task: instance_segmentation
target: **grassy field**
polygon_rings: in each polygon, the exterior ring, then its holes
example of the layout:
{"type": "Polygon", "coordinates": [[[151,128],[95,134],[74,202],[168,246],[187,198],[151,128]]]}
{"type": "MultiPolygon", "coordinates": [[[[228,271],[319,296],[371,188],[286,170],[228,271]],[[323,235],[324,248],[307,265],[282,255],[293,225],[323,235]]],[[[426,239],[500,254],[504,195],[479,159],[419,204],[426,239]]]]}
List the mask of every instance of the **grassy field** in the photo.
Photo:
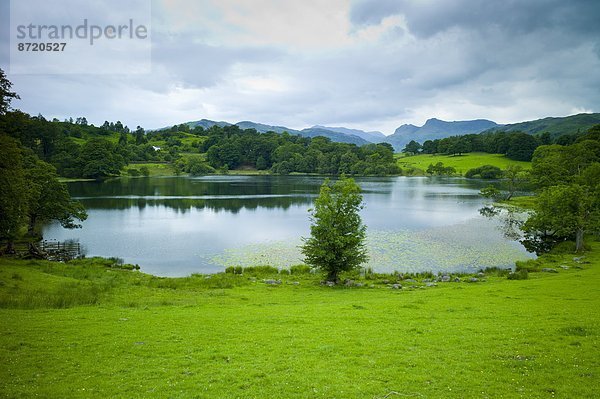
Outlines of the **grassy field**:
{"type": "Polygon", "coordinates": [[[411,156],[398,155],[398,165],[403,169],[416,169],[422,173],[427,169],[430,164],[435,164],[440,161],[446,166],[450,166],[455,168],[457,172],[463,175],[470,169],[485,165],[493,165],[505,170],[508,165],[518,165],[526,169],[531,169],[531,162],[514,161],[500,154],[476,153],[470,153],[459,156],[445,155],[434,155],[426,154],[411,156]]]}
{"type": "Polygon", "coordinates": [[[416,284],[402,280],[403,289],[392,289],[395,278],[374,275],[363,287],[329,287],[318,285],[319,277],[311,274],[292,275],[228,274],[182,278],[160,278],[107,266],[111,261],[90,260],[68,264],[0,259],[0,397],[163,398],[473,398],[596,398],[600,387],[599,337],[600,333],[600,243],[578,263],[569,255],[553,255],[536,266],[557,268],[558,273],[529,273],[529,280],[510,280],[490,272],[478,282],[448,282],[427,288],[420,278],[416,284]],[[283,280],[279,285],[266,284],[263,279],[269,277],[283,280]]]}
{"type": "Polygon", "coordinates": [[[139,163],[131,163],[125,167],[122,171],[122,176],[127,176],[127,169],[135,169],[139,171],[143,167],[147,167],[150,173],[149,176],[153,177],[162,176],[175,176],[175,170],[172,164],[168,163],[139,163]]]}

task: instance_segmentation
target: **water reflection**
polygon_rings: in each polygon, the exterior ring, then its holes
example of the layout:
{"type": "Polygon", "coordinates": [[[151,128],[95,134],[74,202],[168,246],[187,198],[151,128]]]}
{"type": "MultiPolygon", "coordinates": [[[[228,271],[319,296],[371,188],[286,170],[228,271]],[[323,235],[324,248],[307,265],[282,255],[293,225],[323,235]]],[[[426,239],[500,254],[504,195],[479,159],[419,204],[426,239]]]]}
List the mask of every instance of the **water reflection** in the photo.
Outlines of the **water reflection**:
{"type": "MultiPolygon", "coordinates": [[[[195,272],[219,272],[229,262],[239,261],[223,255],[229,251],[261,247],[266,254],[253,259],[271,259],[280,266],[291,259],[287,252],[290,247],[294,250],[300,237],[309,235],[308,210],[317,195],[324,178],[316,176],[213,176],[198,178],[177,177],[116,179],[103,182],[78,182],[68,184],[71,194],[82,201],[90,216],[79,230],[65,230],[56,225],[47,226],[44,231],[45,237],[59,240],[76,239],[87,248],[88,256],[117,256],[130,263],[140,263],[143,271],[160,275],[182,276],[195,272]],[[268,258],[280,253],[280,258],[268,258]]],[[[453,262],[444,262],[439,259],[446,251],[442,249],[451,246],[454,254],[469,253],[474,262],[486,251],[497,252],[488,262],[513,262],[515,256],[526,254],[519,245],[504,239],[493,223],[477,214],[484,201],[476,194],[486,183],[472,180],[445,178],[398,178],[366,178],[356,179],[362,188],[366,205],[361,214],[370,234],[370,250],[377,252],[381,265],[372,265],[375,269],[388,270],[398,263],[398,269],[444,267],[449,269],[465,267],[465,258],[452,255],[453,262]],[[478,232],[475,238],[466,239],[466,230],[478,232]],[[435,258],[426,252],[433,248],[439,253],[435,258]],[[405,255],[407,248],[420,258],[405,255]],[[393,236],[394,240],[383,242],[384,238],[393,236]],[[479,241],[477,237],[486,237],[487,242],[479,241]]],[[[238,259],[251,259],[247,252],[239,254],[238,259]]]]}

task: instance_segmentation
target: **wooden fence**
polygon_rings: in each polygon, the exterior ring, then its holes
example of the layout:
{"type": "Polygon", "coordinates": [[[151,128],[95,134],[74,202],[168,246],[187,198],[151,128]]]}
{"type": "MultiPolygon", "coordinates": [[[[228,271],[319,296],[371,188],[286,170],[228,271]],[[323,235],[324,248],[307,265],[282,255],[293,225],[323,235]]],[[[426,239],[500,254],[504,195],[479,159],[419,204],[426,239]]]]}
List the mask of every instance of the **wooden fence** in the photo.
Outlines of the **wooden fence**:
{"type": "Polygon", "coordinates": [[[39,249],[44,252],[48,254],[49,258],[53,258],[57,257],[65,259],[70,259],[79,258],[81,255],[81,248],[80,243],[76,242],[66,241],[68,242],[52,241],[44,240],[39,243],[39,249]]]}

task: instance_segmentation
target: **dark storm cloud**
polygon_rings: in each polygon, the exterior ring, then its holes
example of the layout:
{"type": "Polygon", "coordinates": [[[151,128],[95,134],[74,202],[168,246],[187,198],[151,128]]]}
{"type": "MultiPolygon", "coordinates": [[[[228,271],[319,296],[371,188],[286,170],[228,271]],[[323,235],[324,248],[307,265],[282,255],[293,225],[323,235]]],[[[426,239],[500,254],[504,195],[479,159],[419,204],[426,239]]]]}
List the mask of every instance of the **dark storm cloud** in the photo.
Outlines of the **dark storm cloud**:
{"type": "Polygon", "coordinates": [[[599,33],[600,2],[596,0],[510,0],[500,1],[478,0],[427,1],[407,0],[357,0],[351,11],[351,21],[358,25],[378,24],[386,16],[400,14],[406,17],[410,31],[415,35],[426,38],[453,28],[460,28],[481,31],[497,28],[516,35],[528,33],[539,30],[559,30],[565,33],[574,33],[594,39],[594,33],[599,33]]]}

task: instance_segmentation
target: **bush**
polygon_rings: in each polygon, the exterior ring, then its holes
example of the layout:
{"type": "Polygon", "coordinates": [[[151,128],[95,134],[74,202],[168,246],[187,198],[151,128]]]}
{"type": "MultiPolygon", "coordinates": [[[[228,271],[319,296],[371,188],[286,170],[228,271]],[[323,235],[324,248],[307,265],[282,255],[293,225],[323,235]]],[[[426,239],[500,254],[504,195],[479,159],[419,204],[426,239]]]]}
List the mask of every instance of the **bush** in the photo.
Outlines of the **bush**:
{"type": "Polygon", "coordinates": [[[190,175],[195,176],[200,176],[215,173],[215,169],[206,163],[202,162],[203,163],[195,163],[191,166],[189,167],[189,171],[190,175]]]}
{"type": "Polygon", "coordinates": [[[502,268],[496,267],[490,267],[480,271],[484,273],[487,275],[494,275],[498,277],[504,277],[509,275],[512,271],[509,269],[502,268]]]}
{"type": "Polygon", "coordinates": [[[495,166],[491,165],[483,165],[483,166],[475,168],[470,169],[465,173],[465,177],[470,178],[479,177],[483,179],[498,179],[502,177],[503,173],[501,169],[495,166]]]}
{"type": "Polygon", "coordinates": [[[542,263],[540,260],[534,259],[529,259],[531,260],[523,261],[517,261],[516,264],[516,270],[517,272],[523,270],[530,272],[538,272],[540,271],[542,267],[542,263]]]}
{"type": "Polygon", "coordinates": [[[455,168],[450,166],[446,167],[442,162],[437,162],[435,165],[431,164],[427,167],[426,173],[432,175],[445,176],[449,176],[455,174],[456,172],[455,168]]]}
{"type": "Polygon", "coordinates": [[[507,279],[512,280],[524,280],[528,279],[528,271],[525,269],[520,269],[507,275],[507,279]]]}
{"type": "Polygon", "coordinates": [[[140,173],[144,176],[146,177],[150,175],[150,171],[148,167],[146,166],[142,166],[140,169],[140,173]]]}
{"type": "Polygon", "coordinates": [[[290,272],[293,276],[294,275],[308,274],[312,272],[312,268],[310,266],[302,264],[303,265],[294,265],[290,267],[290,272]]]}
{"type": "Polygon", "coordinates": [[[247,267],[243,269],[244,273],[244,274],[256,276],[266,275],[279,274],[279,270],[277,268],[270,266],[254,266],[252,267],[247,267]]]}
{"type": "Polygon", "coordinates": [[[243,268],[240,266],[228,266],[230,267],[226,267],[225,272],[227,274],[242,274],[243,268]]]}
{"type": "Polygon", "coordinates": [[[126,170],[128,171],[126,171],[129,176],[136,177],[140,175],[140,171],[136,169],[132,168],[128,169],[126,170]]]}

